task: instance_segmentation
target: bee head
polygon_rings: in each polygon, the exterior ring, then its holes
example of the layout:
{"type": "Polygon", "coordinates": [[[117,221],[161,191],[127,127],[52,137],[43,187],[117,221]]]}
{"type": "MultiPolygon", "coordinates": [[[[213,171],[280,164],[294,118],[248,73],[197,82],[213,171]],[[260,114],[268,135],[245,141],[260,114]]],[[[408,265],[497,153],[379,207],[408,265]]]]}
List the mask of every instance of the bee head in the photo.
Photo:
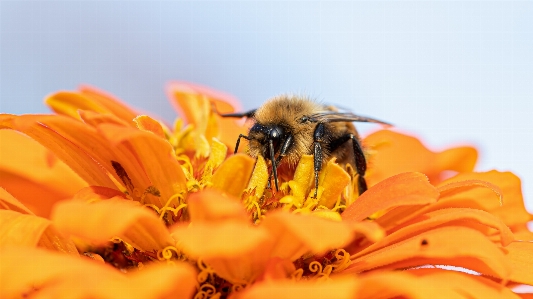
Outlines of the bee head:
{"type": "Polygon", "coordinates": [[[250,130],[250,135],[255,137],[254,139],[258,140],[263,147],[263,155],[270,156],[269,149],[269,145],[270,141],[272,141],[275,153],[278,153],[282,139],[286,138],[286,133],[285,129],[281,126],[276,124],[268,125],[264,125],[259,123],[255,123],[250,130]]]}

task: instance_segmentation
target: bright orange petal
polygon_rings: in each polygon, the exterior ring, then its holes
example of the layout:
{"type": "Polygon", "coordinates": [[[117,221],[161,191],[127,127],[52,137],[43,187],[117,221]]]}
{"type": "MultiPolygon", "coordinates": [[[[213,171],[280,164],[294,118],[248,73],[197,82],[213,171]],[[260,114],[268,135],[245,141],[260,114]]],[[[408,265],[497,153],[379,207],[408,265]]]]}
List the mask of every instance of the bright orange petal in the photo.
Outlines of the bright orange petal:
{"type": "Polygon", "coordinates": [[[241,195],[249,181],[255,164],[255,160],[247,155],[243,154],[238,154],[230,157],[223,162],[213,175],[212,179],[213,185],[212,187],[220,190],[230,195],[237,197],[241,195]]]}
{"type": "Polygon", "coordinates": [[[459,225],[478,230],[486,235],[492,235],[496,230],[499,234],[499,239],[503,246],[511,243],[514,239],[513,235],[509,228],[499,219],[490,214],[482,210],[458,208],[448,208],[423,214],[409,221],[395,227],[394,230],[390,230],[385,238],[369,246],[362,250],[355,253],[354,257],[364,256],[370,252],[389,246],[435,228],[446,225],[459,225]]]}
{"type": "Polygon", "coordinates": [[[22,214],[28,214],[33,215],[34,213],[25,206],[17,199],[10,194],[4,189],[0,187],[0,209],[10,210],[13,211],[18,212],[22,214]]]}
{"type": "Polygon", "coordinates": [[[212,112],[214,105],[219,113],[230,113],[235,111],[235,108],[240,109],[238,102],[235,98],[227,94],[213,90],[207,87],[185,82],[171,82],[167,87],[167,93],[173,105],[180,115],[186,119],[188,123],[193,124],[196,131],[200,134],[204,134],[209,141],[213,136],[227,145],[233,147],[240,133],[245,134],[246,130],[242,125],[238,124],[234,118],[223,118],[217,115],[212,112]]]}
{"type": "Polygon", "coordinates": [[[37,246],[49,249],[77,255],[78,253],[74,244],[69,240],[60,235],[55,228],[51,226],[51,221],[47,219],[32,215],[27,215],[12,211],[4,210],[0,210],[0,247],[7,246],[20,246],[35,247],[37,246]]]}
{"type": "Polygon", "coordinates": [[[89,98],[94,102],[104,107],[114,115],[133,126],[133,120],[139,113],[132,109],[127,105],[114,96],[104,91],[91,86],[83,85],[79,87],[79,92],[83,95],[89,98]]]}
{"type": "Polygon", "coordinates": [[[177,227],[173,230],[172,235],[177,242],[177,247],[188,255],[194,259],[200,258],[210,267],[214,269],[217,275],[233,283],[241,284],[245,284],[249,283],[262,274],[267,265],[270,256],[268,254],[273,242],[265,229],[243,225],[240,221],[226,221],[215,225],[208,223],[194,223],[189,227],[177,227]]]}
{"type": "Polygon", "coordinates": [[[502,285],[485,278],[464,273],[433,268],[434,269],[421,269],[395,272],[372,273],[365,275],[361,275],[360,282],[364,287],[360,288],[358,294],[357,298],[363,299],[396,298],[440,298],[444,299],[455,298],[472,298],[485,299],[489,298],[500,299],[517,299],[518,297],[509,289],[502,285]]]}
{"type": "Polygon", "coordinates": [[[110,180],[106,171],[88,154],[105,154],[109,155],[109,151],[102,143],[99,139],[95,130],[88,126],[80,122],[67,117],[61,116],[26,115],[22,116],[11,116],[11,120],[3,122],[3,127],[13,129],[24,133],[31,137],[52,152],[90,185],[104,186],[114,188],[115,184],[110,180]],[[72,136],[74,139],[67,139],[72,136]]]}
{"type": "Polygon", "coordinates": [[[0,251],[0,286],[3,298],[20,298],[28,296],[37,298],[96,298],[109,299],[118,297],[131,298],[191,298],[195,289],[195,271],[188,265],[179,263],[174,266],[168,266],[164,264],[150,265],[139,271],[126,275],[107,265],[84,258],[76,258],[47,251],[23,248],[5,248],[0,251]]]}
{"type": "Polygon", "coordinates": [[[371,153],[369,159],[369,170],[366,176],[369,185],[373,185],[391,176],[404,172],[420,172],[426,174],[432,183],[436,183],[443,179],[443,172],[447,170],[462,172],[468,171],[472,171],[477,159],[477,151],[471,147],[459,147],[447,150],[440,153],[433,152],[428,149],[416,138],[399,133],[387,130],[381,130],[366,137],[363,142],[366,147],[371,149],[371,153]]]}
{"type": "Polygon", "coordinates": [[[102,114],[95,112],[87,110],[78,110],[78,113],[83,122],[91,126],[95,127],[103,123],[109,123],[122,126],[130,126],[130,124],[114,115],[110,114],[102,114]]]}
{"type": "Polygon", "coordinates": [[[446,288],[446,281],[438,282],[431,282],[421,283],[418,277],[417,278],[405,272],[393,272],[371,273],[360,277],[359,281],[362,286],[358,291],[355,298],[362,299],[378,299],[399,298],[422,299],[428,298],[443,299],[464,299],[451,288],[446,288]]]}
{"type": "Polygon", "coordinates": [[[248,222],[249,218],[241,203],[238,198],[232,198],[222,194],[217,190],[207,189],[190,195],[187,200],[188,204],[189,214],[193,223],[204,222],[217,223],[227,221],[236,221],[244,223],[248,222]]]}
{"type": "Polygon", "coordinates": [[[355,296],[357,290],[363,287],[355,277],[340,277],[326,282],[314,281],[294,282],[290,280],[285,280],[267,281],[263,283],[256,284],[248,288],[241,293],[236,294],[236,299],[269,299],[273,298],[282,299],[305,298],[310,299],[321,299],[325,298],[334,299],[345,299],[360,298],[355,296]]]}
{"type": "Polygon", "coordinates": [[[514,231],[513,231],[515,238],[518,241],[533,241],[533,232],[529,231],[527,224],[524,224],[522,227],[516,226],[512,228],[516,230],[514,231]]]}
{"type": "Polygon", "coordinates": [[[320,175],[321,177],[321,182],[319,183],[324,189],[320,196],[319,204],[326,207],[330,209],[334,207],[335,204],[344,190],[346,186],[350,183],[350,177],[347,172],[332,159],[327,164],[323,171],[320,175]]]}
{"type": "Polygon", "coordinates": [[[61,91],[50,95],[45,98],[46,104],[56,113],[72,117],[72,118],[81,119],[78,113],[78,110],[88,110],[96,112],[101,114],[110,113],[110,111],[104,107],[93,101],[89,98],[77,92],[65,91],[61,91]]]}
{"type": "Polygon", "coordinates": [[[515,175],[509,172],[499,172],[494,170],[489,172],[479,173],[466,173],[460,174],[439,184],[439,188],[443,188],[448,184],[464,181],[476,180],[485,181],[493,185],[498,186],[503,196],[503,203],[501,203],[493,188],[479,187],[475,185],[456,189],[450,191],[442,194],[437,208],[442,208],[448,206],[464,207],[481,209],[491,213],[500,219],[513,230],[513,227],[522,225],[527,222],[533,219],[532,215],[527,212],[524,205],[524,201],[521,190],[521,183],[519,178],[515,175]]]}
{"type": "Polygon", "coordinates": [[[136,202],[120,199],[111,199],[90,203],[76,201],[62,202],[56,205],[52,213],[51,218],[58,230],[84,239],[96,243],[104,243],[115,237],[119,238],[130,244],[136,248],[146,251],[158,250],[173,244],[173,242],[163,222],[157,217],[155,213],[142,206],[136,202]]]}
{"type": "Polygon", "coordinates": [[[343,220],[360,221],[376,212],[394,207],[406,205],[423,205],[436,202],[439,195],[435,187],[432,186],[425,175],[420,173],[403,173],[387,179],[372,187],[364,193],[342,213],[343,220]]]}
{"type": "Polygon", "coordinates": [[[73,199],[78,200],[87,201],[85,202],[93,201],[109,199],[114,197],[126,199],[125,194],[115,189],[97,186],[91,186],[82,189],[74,195],[73,199]]]}
{"type": "Polygon", "coordinates": [[[187,190],[185,176],[182,169],[175,156],[174,150],[168,141],[158,137],[151,133],[131,128],[125,128],[108,124],[102,124],[98,128],[108,141],[115,145],[115,149],[120,152],[122,157],[118,160],[130,176],[141,169],[143,169],[151,185],[145,185],[135,186],[143,191],[149,186],[153,186],[159,190],[160,194],[158,206],[163,206],[169,198],[176,194],[187,190]],[[130,155],[135,157],[135,161],[129,161],[122,158],[130,155]],[[140,164],[140,168],[135,168],[136,163],[140,164]]]}
{"type": "Polygon", "coordinates": [[[448,226],[431,230],[395,244],[355,259],[350,267],[345,272],[360,272],[378,268],[394,269],[420,266],[428,264],[437,264],[457,266],[476,271],[487,275],[501,278],[505,280],[511,276],[511,269],[502,251],[482,234],[475,230],[469,228],[456,226],[448,226]]]}
{"type": "Polygon", "coordinates": [[[515,282],[533,285],[533,242],[513,242],[504,248],[507,253],[507,258],[510,262],[512,270],[510,280],[515,282]]]}
{"type": "Polygon", "coordinates": [[[52,152],[30,138],[18,132],[10,130],[0,130],[0,186],[5,188],[16,197],[24,202],[26,206],[39,215],[47,217],[52,206],[56,201],[70,197],[78,190],[88,185],[66,165],[55,156],[52,152]]]}
{"type": "Polygon", "coordinates": [[[381,230],[378,226],[356,225],[352,223],[327,220],[316,216],[292,214],[282,211],[269,213],[267,217],[263,220],[260,226],[266,228],[276,242],[270,254],[272,256],[285,258],[293,261],[306,253],[324,253],[325,251],[344,247],[355,238],[356,233],[368,234],[372,237],[376,237],[382,236],[381,230]]]}
{"type": "Polygon", "coordinates": [[[159,137],[164,139],[165,137],[165,133],[163,129],[163,128],[159,122],[148,116],[144,115],[140,115],[133,119],[137,126],[140,130],[147,131],[152,133],[159,137]]]}
{"type": "Polygon", "coordinates": [[[262,276],[256,279],[255,283],[262,281],[274,280],[278,280],[290,278],[291,276],[296,270],[294,263],[288,260],[279,258],[270,259],[262,276]]]}
{"type": "Polygon", "coordinates": [[[47,227],[51,224],[50,220],[32,215],[25,215],[12,211],[4,210],[0,210],[0,245],[3,246],[9,245],[36,246],[47,227]]]}

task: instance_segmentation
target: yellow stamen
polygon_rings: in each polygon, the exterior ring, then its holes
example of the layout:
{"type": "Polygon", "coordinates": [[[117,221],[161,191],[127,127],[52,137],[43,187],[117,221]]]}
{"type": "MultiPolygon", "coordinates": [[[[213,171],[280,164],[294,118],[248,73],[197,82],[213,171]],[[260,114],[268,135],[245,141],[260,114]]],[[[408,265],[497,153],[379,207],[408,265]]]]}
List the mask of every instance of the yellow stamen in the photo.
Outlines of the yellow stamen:
{"type": "Polygon", "coordinates": [[[215,273],[215,272],[212,268],[205,264],[201,258],[200,257],[197,261],[197,265],[200,270],[200,272],[197,277],[197,280],[201,283],[205,282],[209,278],[213,278],[213,276],[215,273]]]}
{"type": "Polygon", "coordinates": [[[338,272],[342,271],[352,264],[351,257],[350,259],[350,254],[343,249],[340,249],[336,250],[335,255],[337,261],[331,265],[335,268],[333,272],[338,272]]]}
{"type": "Polygon", "coordinates": [[[198,289],[198,291],[194,297],[194,299],[215,299],[220,298],[220,293],[216,293],[216,289],[212,284],[208,283],[206,283],[201,285],[198,289]]]}
{"type": "Polygon", "coordinates": [[[168,246],[163,249],[157,251],[157,256],[158,260],[162,261],[167,260],[165,261],[169,264],[174,264],[173,258],[174,259],[183,260],[187,259],[185,257],[176,247],[172,246],[168,246]]]}

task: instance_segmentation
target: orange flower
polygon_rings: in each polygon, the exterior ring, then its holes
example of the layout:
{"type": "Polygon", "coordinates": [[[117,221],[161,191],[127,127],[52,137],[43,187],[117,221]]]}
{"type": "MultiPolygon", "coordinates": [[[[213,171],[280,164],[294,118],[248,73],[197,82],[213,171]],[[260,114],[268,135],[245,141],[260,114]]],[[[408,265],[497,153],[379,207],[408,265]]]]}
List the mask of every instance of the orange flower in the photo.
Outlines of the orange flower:
{"type": "Polygon", "coordinates": [[[104,92],[88,87],[72,92],[58,92],[45,99],[57,115],[0,115],[0,134],[1,154],[7,158],[0,161],[0,222],[0,287],[3,297],[12,298],[27,296],[111,298],[122,296],[137,298],[296,298],[521,298],[511,290],[518,284],[533,285],[533,235],[525,225],[533,218],[524,208],[519,179],[512,174],[494,171],[483,173],[472,172],[477,156],[475,149],[466,147],[452,149],[439,153],[430,152],[415,138],[389,131],[379,131],[363,140],[369,154],[368,191],[359,197],[352,169],[345,170],[333,160],[328,161],[320,175],[316,199],[312,156],[303,156],[295,169],[279,167],[280,191],[268,189],[269,166],[261,156],[255,161],[244,153],[232,154],[235,139],[247,129],[235,120],[221,118],[217,112],[231,112],[236,102],[230,96],[196,85],[177,81],[169,85],[167,93],[186,121],[177,120],[172,130],[150,116],[140,115],[104,92]],[[449,170],[459,173],[449,179],[449,170]]]}

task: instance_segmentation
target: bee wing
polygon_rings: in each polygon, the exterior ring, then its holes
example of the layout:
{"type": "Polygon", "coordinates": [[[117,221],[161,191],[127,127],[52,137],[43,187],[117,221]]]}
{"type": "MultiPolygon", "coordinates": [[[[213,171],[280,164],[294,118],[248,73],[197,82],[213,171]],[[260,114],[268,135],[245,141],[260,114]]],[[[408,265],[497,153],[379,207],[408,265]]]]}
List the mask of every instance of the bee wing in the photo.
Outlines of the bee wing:
{"type": "Polygon", "coordinates": [[[325,111],[308,116],[312,120],[320,123],[337,122],[366,122],[382,124],[392,126],[389,123],[375,119],[363,116],[356,115],[352,113],[347,112],[343,112],[325,111]]]}

